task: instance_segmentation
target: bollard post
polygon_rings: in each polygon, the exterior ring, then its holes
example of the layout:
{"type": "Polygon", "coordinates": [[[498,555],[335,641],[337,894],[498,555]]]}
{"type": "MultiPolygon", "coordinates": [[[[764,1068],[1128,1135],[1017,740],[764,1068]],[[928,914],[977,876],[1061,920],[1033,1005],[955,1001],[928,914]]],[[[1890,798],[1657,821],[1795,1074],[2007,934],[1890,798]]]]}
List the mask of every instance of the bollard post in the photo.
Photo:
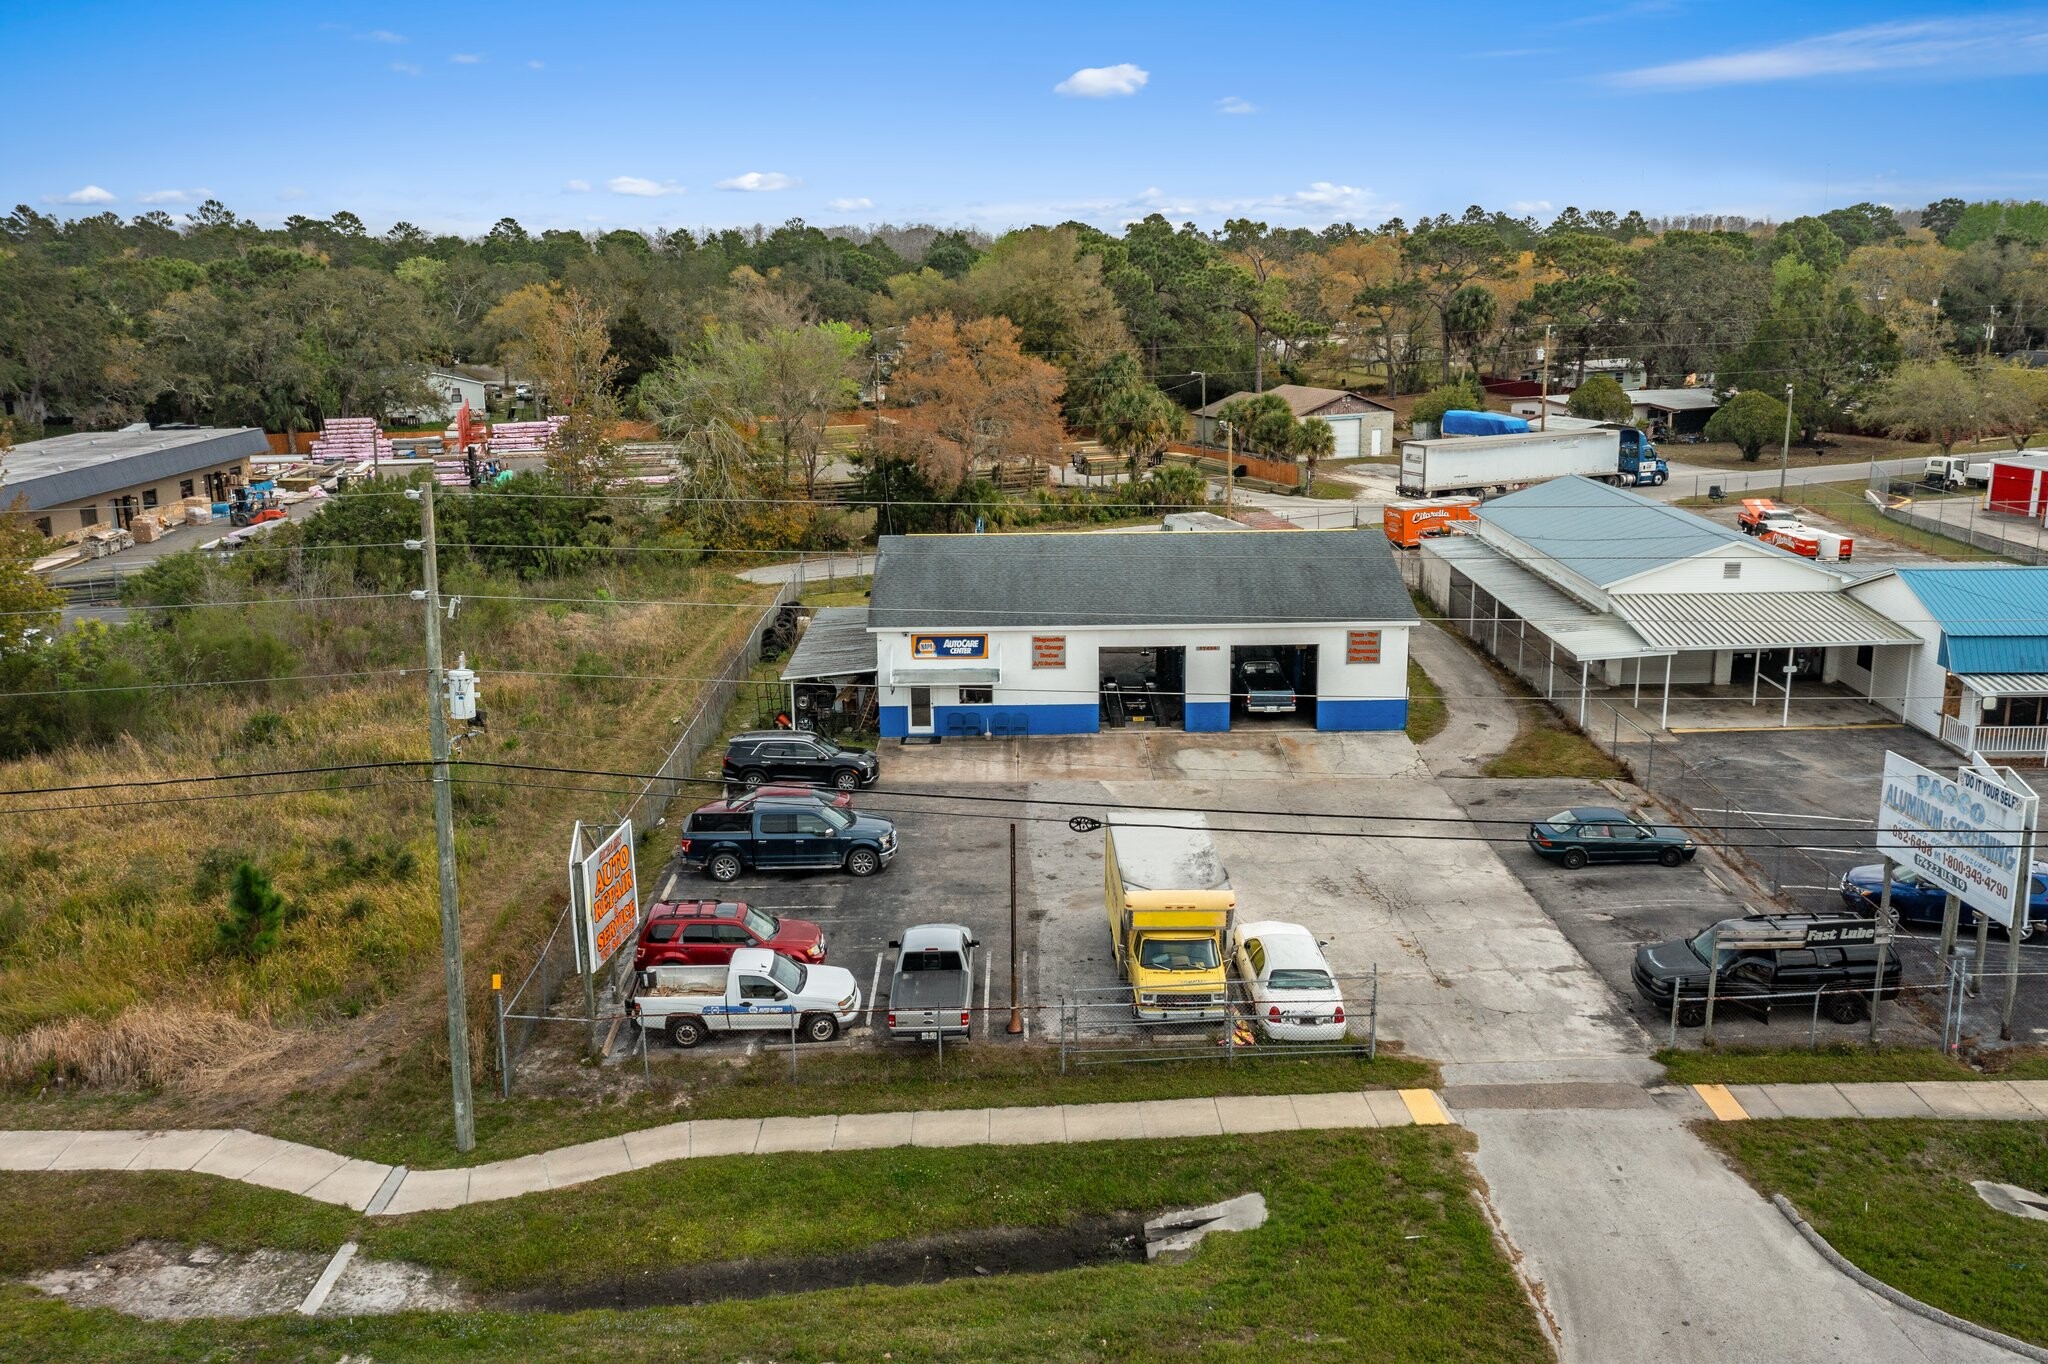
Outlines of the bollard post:
{"type": "Polygon", "coordinates": [[[505,1007],[502,991],[502,974],[493,972],[491,980],[496,1026],[498,1064],[500,1076],[501,1100],[509,1100],[510,1079],[505,1024],[505,1007]]]}

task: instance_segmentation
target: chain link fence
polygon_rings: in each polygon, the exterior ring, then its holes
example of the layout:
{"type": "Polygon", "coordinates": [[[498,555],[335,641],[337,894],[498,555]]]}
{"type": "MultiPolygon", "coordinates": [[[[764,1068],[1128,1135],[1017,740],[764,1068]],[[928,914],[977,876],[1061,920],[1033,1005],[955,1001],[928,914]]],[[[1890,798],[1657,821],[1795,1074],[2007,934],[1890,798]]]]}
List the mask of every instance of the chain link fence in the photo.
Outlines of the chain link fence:
{"type": "MultiPolygon", "coordinates": [[[[508,1095],[519,1064],[542,1025],[568,1023],[588,1029],[590,1046],[599,1046],[610,1027],[624,1016],[634,954],[622,950],[609,962],[587,995],[573,989],[564,997],[564,986],[580,975],[573,904],[565,904],[534,962],[509,996],[494,991],[501,1094],[508,1095]]],[[[795,577],[779,586],[774,597],[702,693],[694,711],[650,778],[615,810],[610,827],[630,819],[639,839],[661,826],[671,801],[691,788],[689,778],[704,750],[722,736],[726,711],[772,640],[794,630],[788,613],[806,586],[801,563],[795,577]]]]}
{"type": "Polygon", "coordinates": [[[1285,999],[1286,992],[1272,992],[1264,1002],[1255,998],[1246,982],[1231,979],[1222,993],[1205,1006],[1157,1010],[1155,1017],[1144,1017],[1135,1009],[1130,987],[1064,991],[1059,997],[1056,1030],[1063,1074],[1071,1067],[1208,1059],[1232,1063],[1242,1059],[1328,1055],[1376,1056],[1378,1041],[1378,977],[1376,968],[1369,974],[1334,977],[1336,999],[1303,1002],[1285,999]]]}

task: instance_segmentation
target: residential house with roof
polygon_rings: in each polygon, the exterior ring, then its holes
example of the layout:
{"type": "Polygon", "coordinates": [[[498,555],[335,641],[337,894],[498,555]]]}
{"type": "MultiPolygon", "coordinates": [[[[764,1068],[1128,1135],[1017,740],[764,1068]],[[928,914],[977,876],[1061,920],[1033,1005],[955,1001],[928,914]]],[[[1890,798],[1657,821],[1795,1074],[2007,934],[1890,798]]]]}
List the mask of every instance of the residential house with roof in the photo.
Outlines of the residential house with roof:
{"type": "Polygon", "coordinates": [[[1976,564],[1901,569],[1853,586],[1851,595],[1916,635],[1921,647],[1906,654],[1885,654],[1872,673],[1868,691],[1877,704],[1964,752],[1995,759],[2048,760],[2048,568],[1976,564]]]}
{"type": "Polygon", "coordinates": [[[1575,691],[1582,723],[1591,686],[1632,686],[1638,704],[1645,684],[1663,694],[1657,717],[1666,722],[1673,687],[1711,696],[1717,687],[1748,691],[1751,701],[1779,700],[1780,723],[1788,723],[1796,683],[1836,684],[1867,697],[1879,666],[1902,667],[1922,638],[1847,591],[1866,574],[1847,565],[1817,563],[1665,503],[1579,476],[1544,482],[1482,505],[1471,534],[1426,541],[1421,549],[1422,588],[1435,604],[1495,657],[1555,698],[1575,691]]]}
{"type": "MultiPolygon", "coordinates": [[[[1350,391],[1282,383],[1263,391],[1284,401],[1298,421],[1314,417],[1330,424],[1335,444],[1331,458],[1379,457],[1394,452],[1395,409],[1350,391]]],[[[1206,445],[1224,446],[1225,437],[1218,414],[1226,403],[1261,396],[1245,390],[1206,405],[1197,411],[1197,440],[1206,445]]]]}

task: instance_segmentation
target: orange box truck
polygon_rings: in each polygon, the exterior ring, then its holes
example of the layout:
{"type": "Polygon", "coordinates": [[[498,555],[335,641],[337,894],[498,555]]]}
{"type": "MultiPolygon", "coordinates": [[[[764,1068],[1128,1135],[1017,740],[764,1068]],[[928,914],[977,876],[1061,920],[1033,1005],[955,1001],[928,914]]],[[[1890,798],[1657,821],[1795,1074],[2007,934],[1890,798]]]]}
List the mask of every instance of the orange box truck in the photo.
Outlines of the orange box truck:
{"type": "Polygon", "coordinates": [[[1417,548],[1422,539],[1453,533],[1449,527],[1456,522],[1470,522],[1479,500],[1471,497],[1450,497],[1391,502],[1383,510],[1383,525],[1386,536],[1396,547],[1417,548]]]}

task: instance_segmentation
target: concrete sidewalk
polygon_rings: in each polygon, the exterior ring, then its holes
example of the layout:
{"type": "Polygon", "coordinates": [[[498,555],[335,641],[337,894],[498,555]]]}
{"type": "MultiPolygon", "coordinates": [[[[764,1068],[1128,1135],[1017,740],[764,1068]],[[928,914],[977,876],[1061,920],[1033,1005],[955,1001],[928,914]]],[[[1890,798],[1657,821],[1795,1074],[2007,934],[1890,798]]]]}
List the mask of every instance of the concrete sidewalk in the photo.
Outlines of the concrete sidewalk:
{"type": "Polygon", "coordinates": [[[679,1159],[754,1154],[980,1145],[1022,1145],[1302,1130],[1349,1129],[1446,1124],[1449,1120],[1433,1090],[1404,1090],[1210,1098],[1038,1107],[964,1109],[679,1122],[514,1159],[459,1169],[411,1170],[347,1158],[324,1150],[237,1129],[177,1131],[0,1131],[0,1171],[172,1170],[214,1174],[375,1215],[449,1208],[566,1187],[679,1159]]]}
{"type": "Polygon", "coordinates": [[[2048,1119],[2048,1081],[1968,1081],[1814,1084],[1698,1085],[1692,1087],[1719,1121],[1784,1118],[1925,1118],[2028,1121],[2048,1119]]]}

